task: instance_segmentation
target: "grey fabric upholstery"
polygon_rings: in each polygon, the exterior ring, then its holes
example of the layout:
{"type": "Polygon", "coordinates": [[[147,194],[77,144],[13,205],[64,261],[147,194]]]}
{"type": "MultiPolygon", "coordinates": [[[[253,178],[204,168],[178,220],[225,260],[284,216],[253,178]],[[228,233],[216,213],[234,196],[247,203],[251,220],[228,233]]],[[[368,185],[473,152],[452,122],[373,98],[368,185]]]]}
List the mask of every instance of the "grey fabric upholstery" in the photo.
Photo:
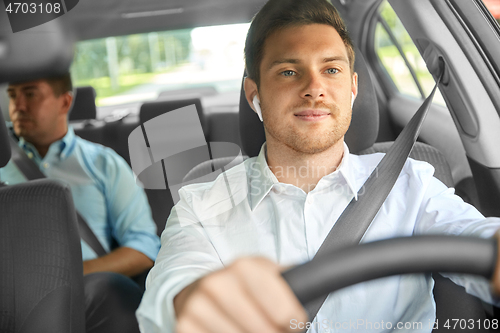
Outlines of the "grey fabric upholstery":
{"type": "MultiPolygon", "coordinates": [[[[435,170],[434,176],[449,187],[453,187],[454,184],[450,168],[443,154],[435,148],[426,144],[420,142],[416,142],[414,147],[410,154],[410,157],[417,160],[425,161],[434,166],[435,170]]],[[[375,152],[387,153],[393,142],[383,142],[381,143],[376,143],[370,148],[358,152],[359,155],[377,153],[375,152]]]]}
{"type": "Polygon", "coordinates": [[[91,86],[86,86],[82,87],[77,87],[74,92],[75,94],[72,107],[69,113],[68,119],[71,121],[77,120],[81,120],[96,119],[97,114],[95,101],[96,95],[95,89],[91,86]]]}
{"type": "MultiPolygon", "coordinates": [[[[361,52],[356,50],[356,55],[355,70],[359,75],[358,84],[359,89],[358,95],[354,103],[351,124],[349,129],[345,136],[345,140],[351,151],[355,153],[368,148],[374,144],[378,134],[379,118],[377,98],[371,81],[369,72],[361,52]]],[[[240,98],[240,134],[243,152],[250,157],[257,156],[261,147],[265,140],[264,128],[258,117],[249,105],[245,97],[242,83],[240,98]]]]}
{"type": "Polygon", "coordinates": [[[76,216],[69,187],[58,182],[44,179],[11,186],[0,187],[0,210],[1,214],[0,233],[0,246],[1,250],[0,269],[0,332],[17,332],[85,333],[83,291],[83,268],[76,216]]]}

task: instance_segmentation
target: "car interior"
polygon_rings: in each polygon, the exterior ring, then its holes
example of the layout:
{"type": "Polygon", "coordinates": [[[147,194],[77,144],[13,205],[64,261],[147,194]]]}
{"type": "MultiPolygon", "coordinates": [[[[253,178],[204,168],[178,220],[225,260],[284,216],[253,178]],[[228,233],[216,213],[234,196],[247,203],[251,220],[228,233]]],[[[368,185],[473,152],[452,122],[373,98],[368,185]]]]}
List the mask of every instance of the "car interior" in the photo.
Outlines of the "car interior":
{"type": "MultiPolygon", "coordinates": [[[[446,65],[439,96],[435,97],[410,157],[429,162],[436,169],[435,176],[464,200],[473,205],[485,216],[500,216],[500,63],[500,25],[482,0],[331,0],[346,22],[356,48],[355,69],[359,76],[359,95],[354,104],[352,122],[345,139],[352,154],[386,152],[430,92],[439,74],[439,59],[443,59],[446,65]]],[[[0,37],[11,36],[0,43],[0,108],[8,121],[8,102],[2,94],[5,90],[1,84],[14,80],[35,78],[64,71],[73,57],[72,45],[94,40],[145,33],[213,26],[248,23],[266,0],[158,1],[86,0],[50,24],[57,33],[35,38],[29,32],[7,33],[7,19],[0,14],[0,37]],[[20,57],[12,54],[2,61],[2,44],[21,54],[44,49],[37,57],[20,57]],[[51,50],[43,44],[55,46],[51,50]]],[[[129,149],[129,135],[135,129],[158,116],[191,105],[195,105],[207,143],[228,142],[238,145],[244,158],[256,156],[265,140],[264,129],[256,114],[247,103],[243,89],[244,68],[234,74],[238,79],[237,90],[218,90],[213,83],[176,86],[169,90],[159,89],[153,98],[107,105],[99,104],[99,90],[91,85],[76,85],[69,120],[78,136],[111,148],[132,165],[129,149]]],[[[68,246],[53,251],[67,253],[67,267],[55,267],[63,278],[53,283],[50,296],[27,290],[19,295],[12,284],[27,285],[33,283],[16,278],[24,268],[29,270],[33,263],[15,253],[42,252],[47,243],[19,250],[27,242],[32,242],[26,233],[30,226],[29,216],[47,216],[36,230],[54,229],[43,223],[59,223],[50,218],[49,211],[65,211],[65,218],[73,218],[74,213],[68,188],[45,180],[7,191],[10,186],[0,188],[0,212],[17,204],[20,210],[31,212],[24,223],[18,223],[19,215],[2,216],[2,221],[12,221],[0,224],[4,254],[0,263],[3,272],[12,271],[2,282],[1,299],[9,299],[12,307],[15,299],[28,299],[34,294],[38,295],[32,304],[44,299],[38,314],[28,308],[12,312],[0,324],[1,332],[19,332],[17,323],[33,320],[31,324],[25,324],[23,332],[30,332],[41,323],[36,318],[48,318],[44,310],[51,307],[67,307],[61,316],[75,318],[73,322],[65,320],[61,332],[81,332],[82,323],[77,305],[68,306],[53,295],[64,294],[65,302],[76,302],[81,296],[81,257],[71,242],[78,244],[76,222],[69,224],[70,229],[48,238],[64,239],[68,246]],[[37,185],[51,192],[55,186],[60,193],[50,207],[38,204],[40,194],[37,185]]],[[[499,310],[464,292],[463,288],[438,275],[434,275],[436,282],[435,294],[438,318],[499,318],[499,310]]],[[[145,188],[159,236],[162,232],[175,201],[169,190],[145,188]]],[[[234,156],[210,159],[186,171],[186,182],[227,166],[234,156]]],[[[1,146],[0,167],[5,165],[10,157],[9,144],[1,146]]],[[[0,144],[8,141],[0,136],[0,144]]]]}

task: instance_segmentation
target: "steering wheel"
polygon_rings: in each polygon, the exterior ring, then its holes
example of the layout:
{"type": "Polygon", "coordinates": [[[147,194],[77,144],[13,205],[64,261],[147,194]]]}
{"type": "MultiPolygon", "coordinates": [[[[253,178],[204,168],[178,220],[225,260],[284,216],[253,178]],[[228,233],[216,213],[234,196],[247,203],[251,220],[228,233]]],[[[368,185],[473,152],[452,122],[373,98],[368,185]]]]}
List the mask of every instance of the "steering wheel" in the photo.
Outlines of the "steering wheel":
{"type": "Polygon", "coordinates": [[[284,272],[283,276],[299,300],[303,305],[321,296],[345,287],[358,283],[378,278],[394,275],[425,272],[462,273],[479,275],[491,279],[496,265],[498,244],[495,238],[487,239],[478,238],[434,235],[404,237],[350,246],[336,252],[315,258],[307,263],[295,267],[284,272]]]}

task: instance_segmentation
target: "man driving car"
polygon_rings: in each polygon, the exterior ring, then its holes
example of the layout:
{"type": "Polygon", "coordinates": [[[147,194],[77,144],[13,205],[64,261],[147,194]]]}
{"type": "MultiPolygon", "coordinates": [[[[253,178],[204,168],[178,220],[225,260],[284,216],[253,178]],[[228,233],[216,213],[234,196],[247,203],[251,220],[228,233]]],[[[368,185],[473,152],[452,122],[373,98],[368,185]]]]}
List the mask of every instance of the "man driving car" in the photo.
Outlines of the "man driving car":
{"type": "MultiPolygon", "coordinates": [[[[33,163],[32,167],[39,168],[47,178],[61,180],[70,186],[75,206],[107,253],[99,257],[89,245],[82,240],[82,248],[87,332],[137,332],[138,328],[134,313],[142,295],[140,288],[129,278],[143,272],[151,267],[159,249],[159,241],[146,197],[143,191],[136,185],[131,169],[121,157],[110,149],[77,137],[68,123],[68,114],[73,100],[71,79],[69,73],[60,77],[49,78],[26,82],[10,83],[7,90],[9,98],[9,113],[15,135],[19,137],[19,146],[33,163]],[[118,243],[118,247],[112,249],[112,239],[118,243]]],[[[0,169],[0,179],[10,184],[25,182],[27,178],[11,159],[5,168],[0,169]]]]}
{"type": "MultiPolygon", "coordinates": [[[[168,220],[157,261],[148,278],[147,290],[137,314],[143,332],[285,332],[301,330],[308,319],[304,310],[280,274],[282,267],[300,264],[312,259],[335,222],[382,158],[381,154],[358,156],[351,154],[343,139],[351,120],[352,104],[358,93],[358,78],[353,69],[355,54],[345,25],[334,7],[325,0],[296,1],[290,0],[270,0],[252,20],[245,46],[245,59],[248,76],[244,83],[246,99],[263,122],[267,139],[258,155],[227,171],[211,183],[189,185],[179,190],[180,198],[168,220]]],[[[390,194],[364,236],[362,243],[394,237],[433,233],[492,237],[500,227],[500,219],[486,219],[473,207],[464,202],[433,176],[434,170],[429,164],[409,159],[390,194]]],[[[417,331],[430,332],[435,318],[435,306],[432,293],[433,281],[428,273],[381,278],[337,291],[329,296],[316,316],[316,323],[354,322],[389,323],[396,329],[399,323],[423,323],[417,331]]],[[[488,281],[470,277],[452,276],[453,280],[484,300],[494,302],[488,281]]],[[[321,325],[311,325],[310,332],[323,332],[321,325]]],[[[500,282],[495,280],[495,290],[500,290],[500,282]]],[[[341,331],[356,331],[348,326],[341,331]]]]}

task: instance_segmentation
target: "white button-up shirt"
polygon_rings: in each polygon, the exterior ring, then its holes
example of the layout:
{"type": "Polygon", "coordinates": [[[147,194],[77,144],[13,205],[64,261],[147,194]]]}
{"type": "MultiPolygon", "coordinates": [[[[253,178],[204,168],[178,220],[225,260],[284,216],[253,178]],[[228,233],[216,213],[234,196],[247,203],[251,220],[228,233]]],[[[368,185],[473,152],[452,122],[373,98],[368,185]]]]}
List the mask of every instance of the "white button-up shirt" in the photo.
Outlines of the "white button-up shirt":
{"type": "MultiPolygon", "coordinates": [[[[154,267],[148,277],[147,289],[137,313],[141,329],[145,332],[173,332],[175,323],[173,299],[178,292],[197,279],[213,271],[224,268],[240,256],[263,256],[285,266],[300,264],[312,259],[335,222],[381,160],[383,153],[359,156],[350,154],[346,145],[343,159],[337,170],[323,177],[309,194],[294,185],[279,182],[267,164],[264,144],[258,157],[252,158],[220,175],[214,182],[189,185],[179,190],[180,200],[173,209],[162,236],[162,246],[154,267]]],[[[490,237],[500,228],[500,219],[494,218],[485,219],[474,207],[465,203],[448,188],[433,176],[434,169],[429,163],[408,159],[394,187],[361,241],[370,242],[383,239],[421,234],[445,234],[490,237]]],[[[384,278],[355,285],[332,293],[321,308],[309,332],[349,332],[386,331],[431,332],[435,317],[435,305],[432,294],[433,281],[429,274],[414,274],[384,278]]],[[[464,286],[471,293],[487,301],[492,302],[488,281],[484,278],[453,275],[451,279],[464,286]]],[[[294,170],[272,170],[277,174],[294,170]]],[[[298,169],[297,176],[307,171],[298,169]]],[[[292,321],[291,326],[300,324],[292,321]]]]}

